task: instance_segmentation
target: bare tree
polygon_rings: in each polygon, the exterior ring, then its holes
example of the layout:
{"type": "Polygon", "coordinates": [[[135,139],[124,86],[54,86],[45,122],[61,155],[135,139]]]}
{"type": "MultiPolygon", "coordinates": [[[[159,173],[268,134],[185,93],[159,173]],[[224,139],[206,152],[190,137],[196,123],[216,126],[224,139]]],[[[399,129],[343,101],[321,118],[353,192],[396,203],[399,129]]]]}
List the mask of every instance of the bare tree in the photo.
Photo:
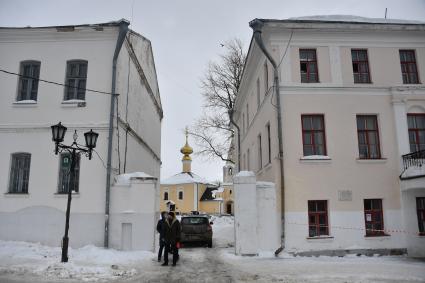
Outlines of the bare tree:
{"type": "Polygon", "coordinates": [[[224,53],[220,55],[219,61],[210,62],[204,76],[201,80],[202,93],[204,100],[203,106],[204,110],[202,115],[195,123],[189,132],[195,139],[200,149],[199,154],[209,158],[219,158],[224,161],[228,161],[235,163],[232,157],[227,154],[232,151],[232,140],[235,135],[234,129],[231,125],[231,120],[233,112],[233,108],[236,97],[241,81],[243,69],[245,63],[246,57],[241,40],[237,39],[233,39],[221,45],[225,48],[224,53]]]}

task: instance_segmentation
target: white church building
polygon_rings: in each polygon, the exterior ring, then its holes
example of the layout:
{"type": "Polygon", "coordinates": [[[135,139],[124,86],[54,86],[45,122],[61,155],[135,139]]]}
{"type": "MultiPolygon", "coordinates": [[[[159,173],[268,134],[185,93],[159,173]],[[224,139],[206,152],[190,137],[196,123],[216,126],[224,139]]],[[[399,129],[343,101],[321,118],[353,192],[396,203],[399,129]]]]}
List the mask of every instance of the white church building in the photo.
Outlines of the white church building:
{"type": "MultiPolygon", "coordinates": [[[[122,211],[111,211],[111,207],[117,206],[117,200],[110,196],[116,175],[131,172],[145,172],[138,175],[139,180],[151,182],[155,186],[160,177],[161,122],[163,115],[151,43],[148,39],[128,28],[129,22],[123,19],[115,22],[87,25],[13,28],[8,26],[0,28],[0,202],[0,240],[32,241],[59,247],[64,231],[68,189],[73,189],[70,224],[70,246],[77,247],[89,244],[107,246],[112,233],[119,233],[121,222],[131,226],[133,210],[124,211],[125,202],[120,205],[122,211]],[[60,121],[68,128],[64,143],[71,144],[74,130],[78,133],[77,142],[84,144],[84,133],[91,129],[99,134],[96,150],[91,160],[83,156],[79,157],[73,181],[69,179],[66,154],[55,155],[50,126],[60,121]],[[121,212],[125,216],[115,217],[115,212],[121,212]],[[112,224],[119,228],[109,229],[112,224]]],[[[124,185],[120,194],[127,189],[124,185]]],[[[123,195],[119,201],[126,200],[123,195]]]]}

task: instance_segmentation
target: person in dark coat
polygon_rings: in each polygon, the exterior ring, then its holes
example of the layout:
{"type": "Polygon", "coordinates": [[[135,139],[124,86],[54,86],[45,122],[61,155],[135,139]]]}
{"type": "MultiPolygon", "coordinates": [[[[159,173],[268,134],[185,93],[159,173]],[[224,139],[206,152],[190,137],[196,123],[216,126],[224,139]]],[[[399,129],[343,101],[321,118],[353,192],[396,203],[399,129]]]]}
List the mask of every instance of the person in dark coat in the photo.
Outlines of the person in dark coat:
{"type": "Polygon", "coordinates": [[[179,243],[180,239],[181,228],[180,223],[176,218],[174,212],[169,212],[167,220],[165,222],[164,228],[165,240],[165,246],[164,261],[163,266],[167,266],[168,264],[168,253],[172,252],[173,256],[173,266],[176,266],[177,261],[179,258],[177,243],[179,243]]]}
{"type": "Polygon", "coordinates": [[[161,219],[158,221],[156,229],[159,234],[159,243],[158,262],[162,261],[161,260],[161,258],[165,245],[165,226],[164,228],[166,217],[167,219],[167,214],[164,210],[162,213],[161,211],[161,219]]]}

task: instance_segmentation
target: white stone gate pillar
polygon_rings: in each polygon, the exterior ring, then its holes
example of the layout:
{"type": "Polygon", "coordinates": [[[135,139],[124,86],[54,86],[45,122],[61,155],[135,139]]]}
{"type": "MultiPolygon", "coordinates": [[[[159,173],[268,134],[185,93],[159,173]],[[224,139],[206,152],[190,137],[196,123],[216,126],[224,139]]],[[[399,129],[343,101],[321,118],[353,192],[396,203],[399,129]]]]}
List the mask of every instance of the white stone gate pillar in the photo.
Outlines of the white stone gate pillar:
{"type": "Polygon", "coordinates": [[[234,203],[235,229],[235,253],[238,255],[257,255],[258,253],[257,215],[257,204],[256,181],[255,173],[248,171],[241,171],[233,178],[235,197],[234,203]]]}

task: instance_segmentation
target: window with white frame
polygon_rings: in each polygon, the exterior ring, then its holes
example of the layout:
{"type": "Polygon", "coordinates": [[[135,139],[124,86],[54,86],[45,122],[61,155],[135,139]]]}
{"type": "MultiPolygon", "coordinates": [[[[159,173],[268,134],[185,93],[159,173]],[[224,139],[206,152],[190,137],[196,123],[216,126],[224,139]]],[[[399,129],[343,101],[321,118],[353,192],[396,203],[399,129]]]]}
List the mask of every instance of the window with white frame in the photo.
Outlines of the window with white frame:
{"type": "Polygon", "coordinates": [[[179,200],[183,200],[184,196],[184,194],[183,190],[179,190],[178,193],[178,198],[179,200]]]}
{"type": "Polygon", "coordinates": [[[28,194],[28,186],[30,169],[31,155],[30,153],[23,153],[13,153],[11,157],[11,166],[9,182],[9,193],[24,194],[28,194]]]}
{"type": "Polygon", "coordinates": [[[30,100],[37,101],[38,86],[40,69],[40,61],[23,61],[20,65],[20,73],[18,89],[17,101],[21,101],[30,100]]]}
{"type": "Polygon", "coordinates": [[[87,72],[88,62],[83,60],[73,60],[67,62],[66,79],[65,97],[64,98],[65,101],[70,100],[85,100],[85,93],[87,77],[87,72]]]}
{"type": "Polygon", "coordinates": [[[58,194],[67,194],[70,188],[72,192],[73,191],[78,192],[79,190],[79,186],[80,164],[80,154],[76,155],[76,158],[74,170],[74,176],[71,180],[71,153],[62,153],[60,156],[60,168],[59,173],[58,194]]]}

